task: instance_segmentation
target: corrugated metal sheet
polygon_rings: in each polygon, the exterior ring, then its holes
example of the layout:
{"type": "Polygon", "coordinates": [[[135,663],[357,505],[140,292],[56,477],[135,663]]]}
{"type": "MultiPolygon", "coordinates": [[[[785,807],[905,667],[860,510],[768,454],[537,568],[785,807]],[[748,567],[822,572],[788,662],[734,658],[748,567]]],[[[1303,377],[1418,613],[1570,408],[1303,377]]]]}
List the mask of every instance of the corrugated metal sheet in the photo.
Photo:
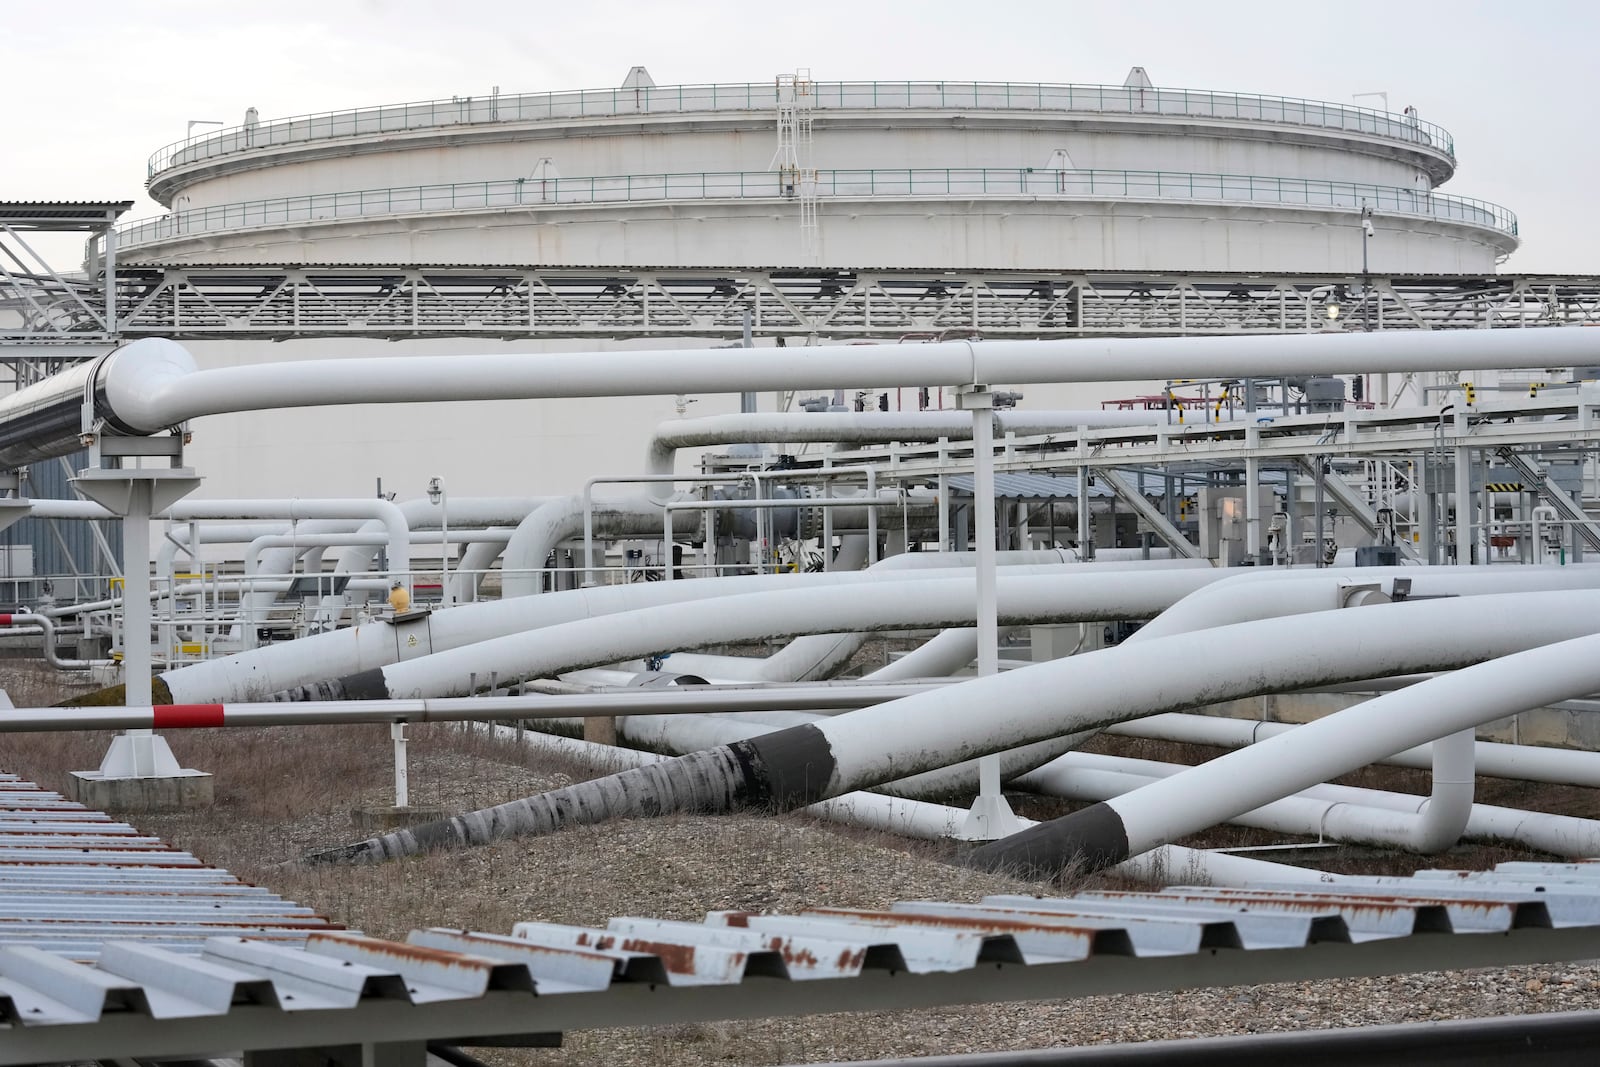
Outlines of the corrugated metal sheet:
{"type": "Polygon", "coordinates": [[[331,1044],[545,1033],[591,1027],[1180,988],[1600,956],[1600,863],[1506,864],[1492,872],[1427,871],[1410,878],[1351,878],[1321,886],[1179,887],[1156,892],[1091,892],[1068,898],[996,896],[975,903],[910,901],[880,911],[816,908],[793,914],[714,912],[698,923],[622,916],[601,927],[519,922],[509,936],[435,928],[414,931],[402,944],[339,930],[266,892],[11,775],[0,780],[0,1064],[95,1059],[111,1054],[181,1056],[211,1050],[223,1032],[233,1048],[321,1047],[331,1044]]]}
{"type": "MultiPolygon", "coordinates": [[[[1078,494],[1077,477],[1057,477],[1037,474],[996,472],[994,476],[996,497],[1001,499],[1034,500],[1056,499],[1075,500],[1078,494]]],[[[946,480],[951,489],[969,496],[974,492],[974,475],[952,475],[946,480]]],[[[1088,487],[1088,496],[1096,498],[1110,497],[1115,495],[1112,489],[1098,480],[1088,487]]]]}
{"type": "Polygon", "coordinates": [[[313,912],[240,880],[129,826],[10,774],[0,774],[0,959],[13,950],[41,951],[69,960],[92,961],[99,957],[106,942],[131,940],[176,953],[199,955],[209,939],[220,936],[245,936],[275,943],[301,945],[310,932],[338,928],[313,912]]]}
{"type": "MultiPolygon", "coordinates": [[[[107,595],[109,571],[90,526],[97,525],[113,554],[120,560],[122,548],[121,524],[113,521],[58,520],[51,524],[48,520],[28,518],[0,533],[0,545],[31,547],[33,574],[39,581],[8,581],[9,575],[0,574],[0,598],[8,606],[37,605],[43,591],[42,580],[49,579],[57,602],[98,599],[107,595]],[[71,575],[100,575],[101,582],[73,581],[71,575]]],[[[71,500],[79,499],[69,483],[70,473],[87,465],[87,453],[80,451],[60,461],[52,460],[29,467],[25,495],[31,498],[71,500]]]]}
{"type": "Polygon", "coordinates": [[[48,221],[73,223],[92,222],[104,222],[107,213],[122,214],[132,207],[133,201],[0,201],[0,217],[16,220],[48,221]]]}

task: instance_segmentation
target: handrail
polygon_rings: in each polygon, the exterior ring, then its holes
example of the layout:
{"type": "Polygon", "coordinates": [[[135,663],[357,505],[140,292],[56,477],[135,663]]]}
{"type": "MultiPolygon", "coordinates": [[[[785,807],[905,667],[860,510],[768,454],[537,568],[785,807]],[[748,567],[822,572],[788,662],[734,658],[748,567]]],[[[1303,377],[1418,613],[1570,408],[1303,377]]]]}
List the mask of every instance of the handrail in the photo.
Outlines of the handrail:
{"type": "MultiPolygon", "coordinates": [[[[814,110],[825,111],[889,108],[957,108],[1198,117],[1348,130],[1402,141],[1455,158],[1453,136],[1446,130],[1411,113],[1399,114],[1357,106],[1287,97],[1202,90],[1076,84],[902,81],[898,82],[809,82],[814,110]]],[[[165,171],[238,152],[328,139],[432,128],[566,119],[720,111],[770,111],[776,108],[777,90],[773,82],[622,88],[453,98],[322,112],[245,124],[173,142],[155,151],[148,161],[148,180],[165,171]]]]}
{"type": "MultiPolygon", "coordinates": [[[[1517,219],[1509,209],[1488,202],[1425,190],[1313,179],[1152,171],[963,168],[953,169],[836,170],[815,172],[818,199],[888,197],[1036,197],[1042,199],[1115,199],[1268,204],[1338,208],[1459,221],[1517,235],[1517,219]]],[[[624,203],[725,199],[789,199],[803,192],[779,172],[718,172],[511,180],[386,188],[290,197],[196,208],[127,223],[116,228],[119,248],[195,234],[299,222],[450,211],[508,209],[546,205],[624,203]]]]}

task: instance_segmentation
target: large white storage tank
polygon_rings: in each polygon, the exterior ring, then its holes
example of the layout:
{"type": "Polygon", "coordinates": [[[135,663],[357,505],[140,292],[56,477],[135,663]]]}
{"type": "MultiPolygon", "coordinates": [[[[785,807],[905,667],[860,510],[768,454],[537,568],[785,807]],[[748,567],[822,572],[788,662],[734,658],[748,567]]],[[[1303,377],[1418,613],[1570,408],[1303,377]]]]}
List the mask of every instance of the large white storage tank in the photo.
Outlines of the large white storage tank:
{"type": "MultiPolygon", "coordinates": [[[[1393,274],[1488,273],[1517,247],[1516,220],[1505,208],[1436,191],[1456,170],[1450,133],[1416,115],[1280,97],[1153,87],[1138,67],[1123,86],[942,82],[823,82],[800,76],[753,84],[658,86],[638,67],[618,89],[507,95],[369,107],[280,120],[262,119],[162,148],[151,159],[149,191],[170,213],[119,230],[120,255],[129,262],[535,264],[546,266],[681,266],[1195,271],[1356,273],[1364,267],[1393,274]]],[[[668,398],[237,417],[200,426],[195,457],[205,473],[249,492],[367,492],[376,473],[401,484],[442,472],[471,492],[505,489],[487,469],[541,471],[525,489],[573,490],[587,475],[636,473],[646,425],[674,416],[680,403],[668,398]]],[[[396,350],[382,342],[356,340],[276,346],[223,342],[195,346],[204,364],[396,350]]],[[[484,341],[408,343],[406,352],[483,349],[484,341]]],[[[704,397],[692,414],[736,409],[737,399],[704,397]]],[[[1028,405],[1090,401],[1036,389],[1028,405]]],[[[554,342],[509,345],[543,351],[554,342]]]]}

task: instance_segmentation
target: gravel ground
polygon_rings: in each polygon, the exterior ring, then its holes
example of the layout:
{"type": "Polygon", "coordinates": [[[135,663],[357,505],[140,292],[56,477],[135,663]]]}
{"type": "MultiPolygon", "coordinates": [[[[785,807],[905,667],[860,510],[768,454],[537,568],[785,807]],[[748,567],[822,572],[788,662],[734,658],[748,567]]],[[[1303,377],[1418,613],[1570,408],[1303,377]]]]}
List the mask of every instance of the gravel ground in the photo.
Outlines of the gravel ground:
{"type": "MultiPolygon", "coordinates": [[[[335,789],[336,802],[321,797],[301,813],[262,804],[258,789],[223,789],[214,813],[138,817],[135,823],[367,933],[399,938],[416,925],[456,926],[506,933],[518,919],[601,925],[616,914],[697,921],[713,909],[801,909],[807,905],[878,907],[903,899],[973,900],[990,893],[1040,893],[1042,886],[955,867],[937,846],[839,828],[800,816],[671,817],[609,824],[374,867],[304,869],[284,864],[315,848],[353,839],[349,807],[387,801],[387,768],[362,759],[337,782],[318,781],[318,789],[335,789]]],[[[581,1067],[617,1064],[782,1064],[1182,1038],[1600,1008],[1600,967],[1560,965],[1511,968],[994,1005],[567,1033],[563,1049],[475,1050],[486,1063],[581,1067]]],[[[557,766],[440,725],[422,730],[413,746],[413,799],[454,809],[473,808],[561,785],[587,773],[577,766],[557,766]]],[[[1481,867],[1504,857],[1480,852],[1399,862],[1405,870],[1421,865],[1481,867]]],[[[353,730],[339,744],[381,749],[382,740],[353,730]]]]}

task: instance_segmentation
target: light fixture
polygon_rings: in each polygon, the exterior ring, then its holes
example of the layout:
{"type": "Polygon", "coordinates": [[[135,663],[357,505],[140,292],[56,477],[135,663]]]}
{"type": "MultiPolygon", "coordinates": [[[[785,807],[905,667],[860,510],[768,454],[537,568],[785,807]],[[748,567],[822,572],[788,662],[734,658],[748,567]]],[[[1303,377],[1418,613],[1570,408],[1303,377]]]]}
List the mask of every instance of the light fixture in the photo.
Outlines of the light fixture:
{"type": "Polygon", "coordinates": [[[429,482],[427,488],[427,494],[431,504],[437,505],[440,502],[443,491],[440,478],[436,477],[432,477],[429,482]]]}
{"type": "Polygon", "coordinates": [[[1336,297],[1330,295],[1325,305],[1325,310],[1326,318],[1331,322],[1337,320],[1341,314],[1342,308],[1336,297]]]}

